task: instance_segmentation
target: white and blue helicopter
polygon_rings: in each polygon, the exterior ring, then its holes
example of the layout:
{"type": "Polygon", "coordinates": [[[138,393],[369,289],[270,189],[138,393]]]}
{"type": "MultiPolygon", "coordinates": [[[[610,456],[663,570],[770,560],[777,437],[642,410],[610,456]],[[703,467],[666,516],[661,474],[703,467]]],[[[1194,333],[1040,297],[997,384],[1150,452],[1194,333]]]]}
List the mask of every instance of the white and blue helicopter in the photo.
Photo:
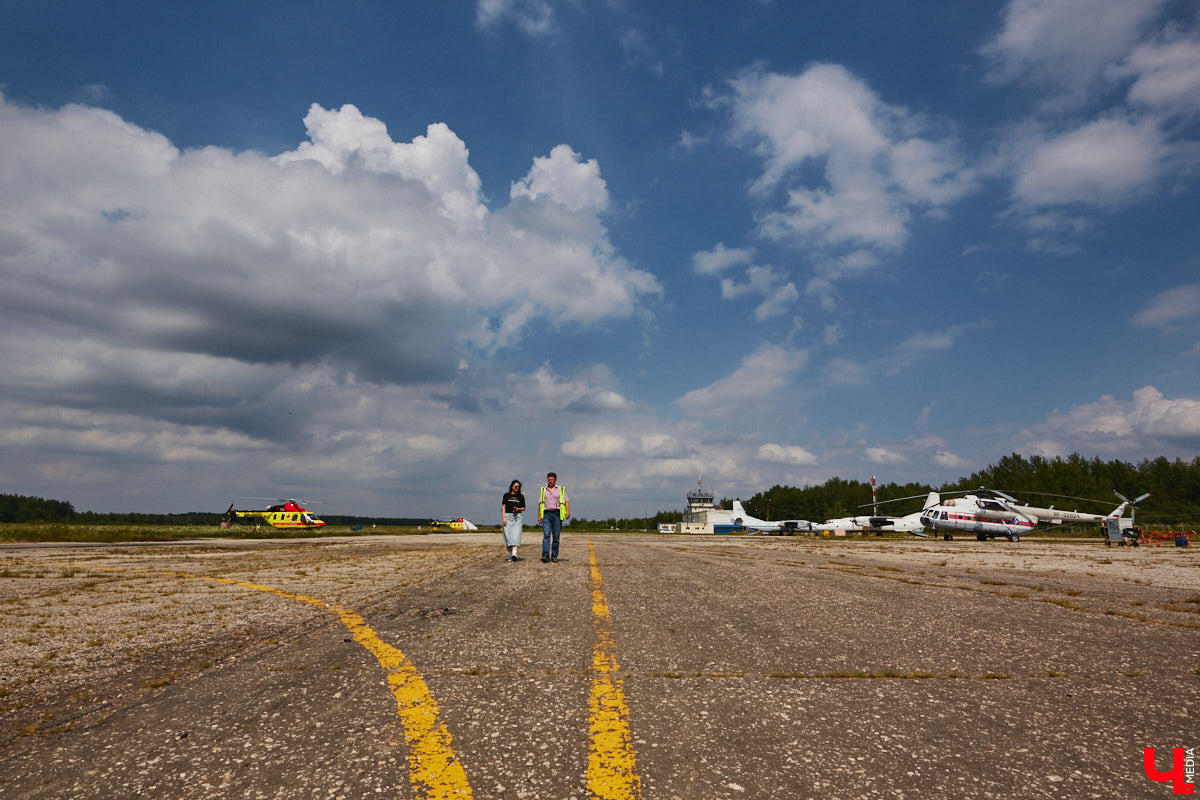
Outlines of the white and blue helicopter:
{"type": "Polygon", "coordinates": [[[1098,514],[1022,504],[1012,496],[1000,491],[980,489],[976,492],[962,493],[962,496],[943,500],[935,493],[931,493],[930,500],[921,514],[921,521],[927,527],[946,532],[947,539],[955,532],[974,533],[979,541],[1002,537],[1012,542],[1018,542],[1021,535],[1032,532],[1039,523],[1061,524],[1065,522],[1075,522],[1103,524],[1109,519],[1124,520],[1122,516],[1125,511],[1151,495],[1145,494],[1132,501],[1114,491],[1123,502],[1107,514],[1098,514]]]}

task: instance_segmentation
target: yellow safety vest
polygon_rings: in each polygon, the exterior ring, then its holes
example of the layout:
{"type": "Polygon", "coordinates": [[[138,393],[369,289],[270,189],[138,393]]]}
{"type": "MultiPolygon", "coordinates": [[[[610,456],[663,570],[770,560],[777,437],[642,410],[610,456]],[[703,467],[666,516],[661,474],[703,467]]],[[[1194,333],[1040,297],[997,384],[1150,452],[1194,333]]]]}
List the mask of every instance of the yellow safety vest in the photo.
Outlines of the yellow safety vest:
{"type": "MultiPolygon", "coordinates": [[[[555,484],[559,491],[559,504],[560,516],[569,502],[565,489],[561,484],[555,484]]],[[[547,487],[542,485],[541,489],[539,505],[539,518],[544,516],[545,510],[545,498],[547,487]]]]}

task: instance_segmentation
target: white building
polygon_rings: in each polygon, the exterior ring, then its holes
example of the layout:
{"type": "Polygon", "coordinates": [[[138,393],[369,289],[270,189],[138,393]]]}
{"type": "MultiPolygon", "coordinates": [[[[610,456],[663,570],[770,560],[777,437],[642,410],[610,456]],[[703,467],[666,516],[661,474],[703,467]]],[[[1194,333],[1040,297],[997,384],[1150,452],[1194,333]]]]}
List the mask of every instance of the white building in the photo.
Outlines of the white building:
{"type": "Polygon", "coordinates": [[[704,488],[702,482],[698,479],[697,484],[698,488],[687,493],[687,504],[679,530],[680,533],[715,533],[719,526],[733,526],[732,511],[719,508],[714,505],[714,493],[704,488]]]}

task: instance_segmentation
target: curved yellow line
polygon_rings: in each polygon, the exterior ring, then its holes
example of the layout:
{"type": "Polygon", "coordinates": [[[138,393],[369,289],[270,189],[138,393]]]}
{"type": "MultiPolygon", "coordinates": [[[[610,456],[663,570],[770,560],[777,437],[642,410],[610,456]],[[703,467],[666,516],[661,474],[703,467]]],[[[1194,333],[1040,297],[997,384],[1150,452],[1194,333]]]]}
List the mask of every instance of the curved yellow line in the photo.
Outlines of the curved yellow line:
{"type": "Polygon", "coordinates": [[[439,707],[414,665],[397,649],[379,639],[372,629],[353,610],[334,609],[357,642],[374,655],[387,673],[389,686],[397,702],[397,712],[401,719],[408,747],[410,776],[414,791],[424,791],[424,798],[470,798],[472,793],[464,768],[453,751],[452,738],[444,723],[439,720],[439,707]]]}
{"type": "Polygon", "coordinates": [[[287,592],[273,587],[230,579],[184,573],[86,565],[64,564],[73,568],[117,571],[191,578],[247,588],[310,604],[335,613],[357,642],[375,657],[386,672],[389,687],[395,699],[409,752],[408,757],[410,780],[414,792],[420,798],[431,800],[446,798],[472,798],[472,793],[464,768],[452,749],[452,738],[444,723],[439,721],[440,710],[428,687],[413,664],[401,651],[381,640],[358,613],[317,599],[287,592]]]}
{"type": "Polygon", "coordinates": [[[593,656],[593,678],[589,701],[589,753],[587,773],[587,787],[591,796],[605,800],[635,800],[641,797],[641,782],[637,772],[629,724],[629,716],[619,672],[607,601],[595,555],[594,545],[589,542],[593,618],[595,633],[593,656]]]}

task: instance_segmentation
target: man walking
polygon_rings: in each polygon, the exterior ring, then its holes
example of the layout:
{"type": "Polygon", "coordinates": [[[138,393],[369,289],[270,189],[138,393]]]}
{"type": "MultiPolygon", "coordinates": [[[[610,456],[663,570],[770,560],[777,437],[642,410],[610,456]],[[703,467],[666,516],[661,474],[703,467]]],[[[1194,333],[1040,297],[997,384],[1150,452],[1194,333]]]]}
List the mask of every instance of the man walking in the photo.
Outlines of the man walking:
{"type": "Polygon", "coordinates": [[[550,471],[547,475],[546,485],[542,487],[538,509],[538,521],[543,526],[542,563],[558,561],[558,555],[562,521],[570,516],[569,500],[563,486],[558,486],[556,473],[550,471]]]}

